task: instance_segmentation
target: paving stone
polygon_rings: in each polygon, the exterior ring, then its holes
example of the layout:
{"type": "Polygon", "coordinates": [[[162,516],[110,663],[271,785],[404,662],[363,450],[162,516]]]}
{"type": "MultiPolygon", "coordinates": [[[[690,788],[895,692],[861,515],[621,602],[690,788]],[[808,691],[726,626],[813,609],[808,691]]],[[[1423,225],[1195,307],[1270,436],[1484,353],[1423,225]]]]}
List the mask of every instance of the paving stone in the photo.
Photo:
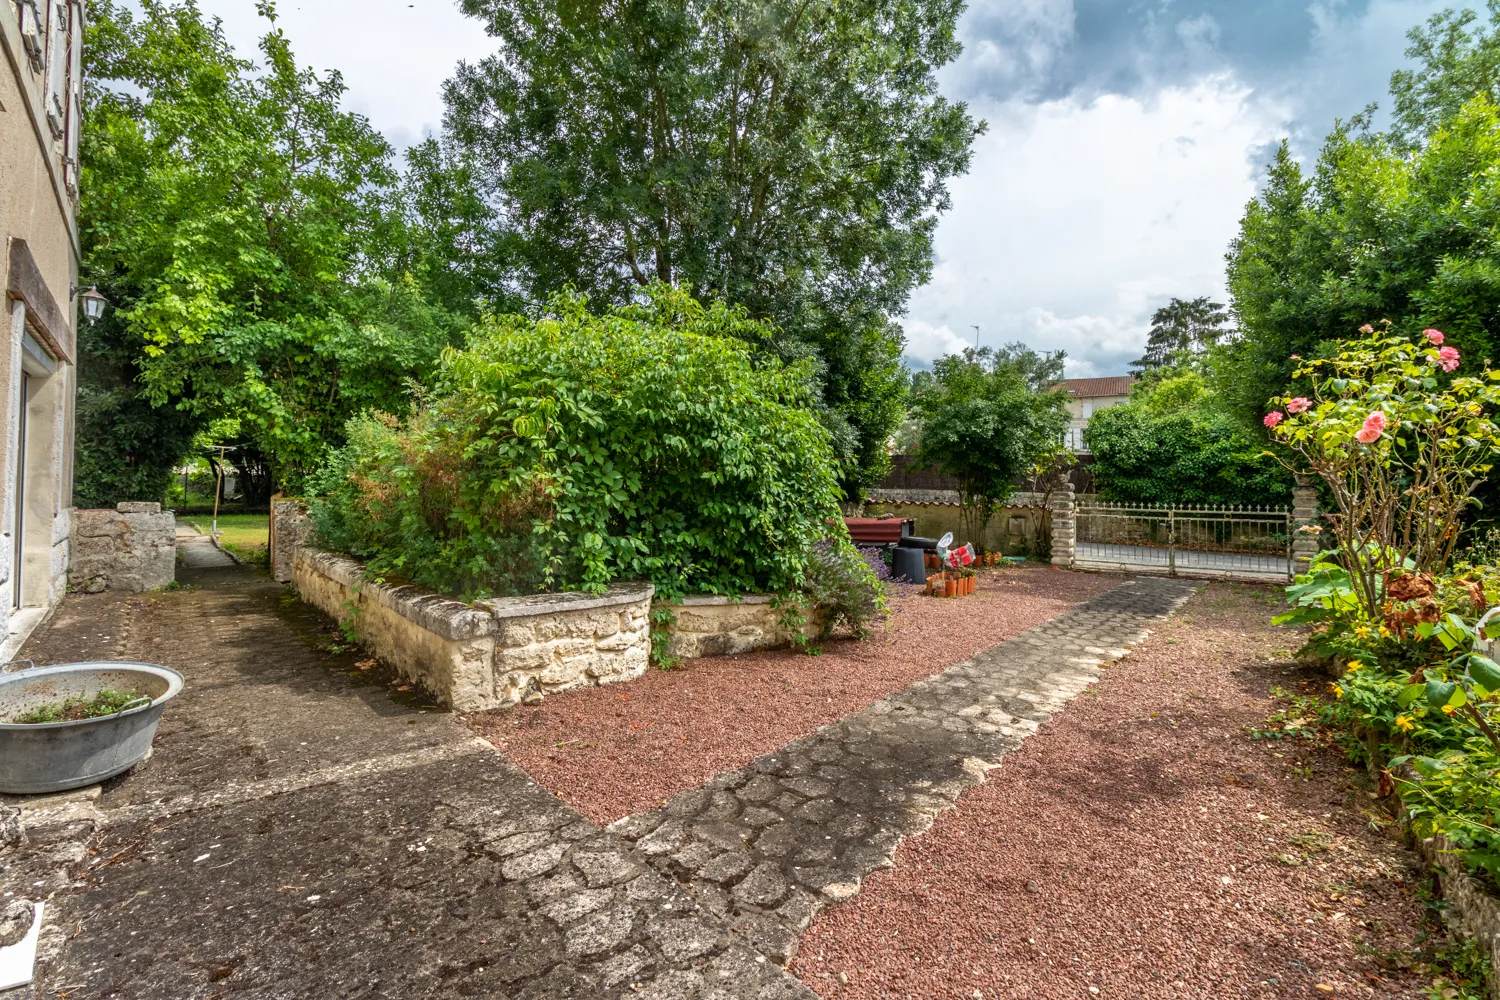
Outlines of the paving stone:
{"type": "Polygon", "coordinates": [[[570,929],[565,935],[565,949],[568,956],[573,958],[586,957],[609,951],[625,943],[631,936],[637,911],[628,907],[620,907],[600,914],[570,929]]]}
{"type": "Polygon", "coordinates": [[[576,851],[571,857],[572,863],[584,877],[586,883],[591,887],[616,885],[629,880],[641,872],[641,866],[623,850],[593,852],[576,851]]]}
{"type": "Polygon", "coordinates": [[[784,898],[788,890],[787,882],[779,865],[769,862],[764,862],[751,870],[732,890],[731,895],[737,900],[759,907],[773,906],[784,898]]]}
{"type": "Polygon", "coordinates": [[[598,889],[594,890],[580,890],[568,893],[543,906],[541,911],[547,918],[560,925],[568,924],[596,910],[612,901],[615,895],[611,890],[598,889]]]}
{"type": "Polygon", "coordinates": [[[696,918],[690,917],[671,919],[660,917],[653,919],[648,926],[648,934],[670,961],[679,962],[697,958],[712,951],[721,935],[718,929],[696,918]]]}

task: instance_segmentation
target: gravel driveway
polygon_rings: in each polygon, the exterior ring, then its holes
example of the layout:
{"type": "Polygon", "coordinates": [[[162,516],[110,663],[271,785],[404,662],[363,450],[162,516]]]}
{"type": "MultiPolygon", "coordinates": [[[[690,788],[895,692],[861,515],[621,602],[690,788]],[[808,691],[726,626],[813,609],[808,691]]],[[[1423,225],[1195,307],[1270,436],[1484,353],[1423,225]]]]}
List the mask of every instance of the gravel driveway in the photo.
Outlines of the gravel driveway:
{"type": "Polygon", "coordinates": [[[839,719],[1120,584],[1126,578],[1112,574],[1084,574],[1037,566],[983,571],[974,597],[936,600],[907,589],[893,599],[890,623],[868,640],[834,639],[815,657],[791,651],[691,660],[675,671],[650,671],[632,683],[574,690],[549,697],[541,707],[472,714],[464,720],[542,785],[600,824],[663,805],[669,798],[839,719]]]}
{"type": "Polygon", "coordinates": [[[1214,583],[1063,711],[923,835],[902,844],[893,870],[875,875],[850,903],[825,910],[805,934],[792,970],[825,999],[902,997],[977,998],[1427,996],[1424,976],[1409,968],[1423,913],[1413,859],[1396,841],[1370,830],[1374,804],[1340,754],[1292,742],[1260,742],[1248,736],[1277,708],[1269,690],[1322,683],[1285,661],[1296,637],[1267,624],[1275,589],[1214,583]]]}

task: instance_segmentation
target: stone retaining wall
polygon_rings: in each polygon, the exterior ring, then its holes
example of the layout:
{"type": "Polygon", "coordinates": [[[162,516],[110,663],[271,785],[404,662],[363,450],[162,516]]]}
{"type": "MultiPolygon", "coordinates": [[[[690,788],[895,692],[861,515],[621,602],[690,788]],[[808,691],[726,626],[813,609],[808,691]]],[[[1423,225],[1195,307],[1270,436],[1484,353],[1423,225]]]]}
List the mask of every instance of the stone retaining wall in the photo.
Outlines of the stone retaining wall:
{"type": "Polygon", "coordinates": [[[672,627],[668,651],[673,657],[690,658],[744,654],[757,650],[782,647],[791,643],[794,635],[780,626],[782,609],[775,607],[769,595],[747,595],[737,600],[721,596],[700,595],[687,597],[678,605],[658,600],[652,607],[673,611],[677,621],[672,627]]]}
{"type": "Polygon", "coordinates": [[[68,568],[68,585],[75,591],[94,593],[108,589],[138,592],[158,589],[174,582],[176,550],[174,514],[161,511],[160,503],[138,503],[122,502],[113,510],[77,510],[74,515],[72,541],[73,550],[68,568]]]}
{"type": "Polygon", "coordinates": [[[605,594],[566,593],[486,600],[470,605],[412,586],[395,586],[368,581],[359,562],[303,546],[294,550],[291,576],[303,599],[341,622],[349,622],[363,645],[410,680],[456,711],[477,711],[508,706],[534,696],[577,687],[633,679],[645,671],[649,660],[649,614],[654,588],[648,584],[614,586],[605,594]]]}
{"type": "Polygon", "coordinates": [[[279,582],[286,583],[293,579],[293,562],[296,551],[306,543],[310,528],[306,503],[298,498],[273,497],[270,506],[269,565],[273,578],[279,582]]]}

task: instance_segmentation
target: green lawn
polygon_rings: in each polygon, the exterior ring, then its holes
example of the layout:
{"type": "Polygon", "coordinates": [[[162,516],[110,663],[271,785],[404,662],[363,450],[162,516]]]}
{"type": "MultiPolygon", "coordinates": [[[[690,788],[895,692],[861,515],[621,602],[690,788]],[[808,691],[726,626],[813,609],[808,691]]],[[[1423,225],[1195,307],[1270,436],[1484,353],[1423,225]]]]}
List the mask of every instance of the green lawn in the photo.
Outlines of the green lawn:
{"type": "MultiPolygon", "coordinates": [[[[218,520],[219,542],[222,547],[241,560],[249,563],[264,564],[268,561],[269,516],[252,514],[221,515],[218,520]]],[[[209,533],[213,523],[212,517],[195,515],[185,519],[204,535],[209,533]]]]}

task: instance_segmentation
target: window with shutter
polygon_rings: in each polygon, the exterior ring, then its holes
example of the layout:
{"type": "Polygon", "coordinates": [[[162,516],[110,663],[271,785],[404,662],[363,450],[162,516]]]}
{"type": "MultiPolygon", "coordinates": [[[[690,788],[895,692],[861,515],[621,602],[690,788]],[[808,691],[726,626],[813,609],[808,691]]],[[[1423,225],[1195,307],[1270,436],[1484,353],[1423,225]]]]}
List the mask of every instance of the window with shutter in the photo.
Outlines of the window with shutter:
{"type": "Polygon", "coordinates": [[[20,23],[22,40],[34,71],[40,72],[43,67],[45,24],[37,5],[38,0],[20,0],[20,23]]]}
{"type": "Polygon", "coordinates": [[[49,43],[47,74],[47,92],[45,107],[48,123],[55,138],[63,138],[66,132],[67,110],[67,81],[69,65],[69,14],[67,4],[53,1],[50,6],[49,43]]]}
{"type": "Polygon", "coordinates": [[[79,189],[79,153],[81,122],[81,87],[82,7],[76,2],[70,5],[69,57],[67,92],[68,108],[64,168],[65,179],[68,191],[76,197],[79,189]]]}

